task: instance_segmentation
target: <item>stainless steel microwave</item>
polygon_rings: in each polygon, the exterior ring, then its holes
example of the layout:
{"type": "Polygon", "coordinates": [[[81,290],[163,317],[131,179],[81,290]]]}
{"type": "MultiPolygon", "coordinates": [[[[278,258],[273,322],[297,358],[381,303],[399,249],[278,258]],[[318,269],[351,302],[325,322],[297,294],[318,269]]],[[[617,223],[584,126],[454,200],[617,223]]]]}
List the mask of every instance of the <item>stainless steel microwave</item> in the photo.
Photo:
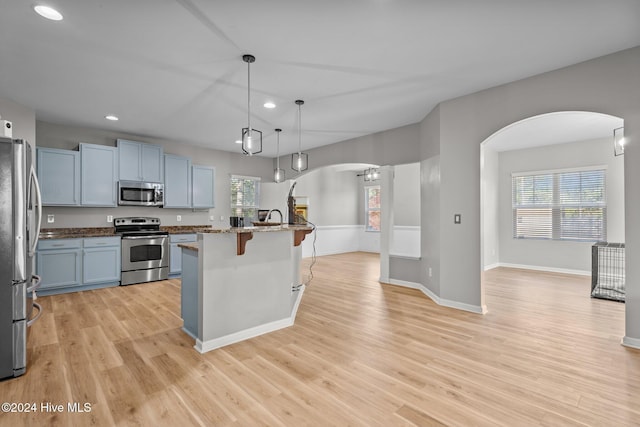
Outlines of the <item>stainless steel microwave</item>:
{"type": "Polygon", "coordinates": [[[155,182],[123,181],[119,181],[118,186],[118,205],[151,206],[163,207],[164,203],[164,184],[155,182]]]}

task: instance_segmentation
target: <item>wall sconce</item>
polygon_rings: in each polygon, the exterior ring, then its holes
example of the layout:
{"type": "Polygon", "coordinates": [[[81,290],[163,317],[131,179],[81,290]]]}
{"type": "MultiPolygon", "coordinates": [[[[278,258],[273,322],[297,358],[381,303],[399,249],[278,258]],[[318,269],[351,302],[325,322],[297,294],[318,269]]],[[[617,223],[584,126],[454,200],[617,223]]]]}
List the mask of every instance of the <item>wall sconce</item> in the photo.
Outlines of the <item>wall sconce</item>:
{"type": "Polygon", "coordinates": [[[613,130],[614,155],[617,156],[624,154],[624,147],[626,142],[624,136],[624,127],[620,127],[613,130]]]}

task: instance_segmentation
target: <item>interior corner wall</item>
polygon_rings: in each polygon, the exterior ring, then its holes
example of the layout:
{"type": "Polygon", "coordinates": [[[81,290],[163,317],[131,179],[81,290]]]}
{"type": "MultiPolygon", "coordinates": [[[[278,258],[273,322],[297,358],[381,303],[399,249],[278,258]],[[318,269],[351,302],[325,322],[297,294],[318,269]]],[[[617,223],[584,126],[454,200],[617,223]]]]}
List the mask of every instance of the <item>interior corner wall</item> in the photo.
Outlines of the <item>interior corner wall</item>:
{"type": "Polygon", "coordinates": [[[495,267],[499,264],[500,245],[499,222],[500,224],[499,211],[499,153],[489,147],[484,143],[481,148],[481,203],[482,207],[481,211],[482,231],[482,265],[484,270],[495,267]]]}
{"type": "Polygon", "coordinates": [[[36,126],[35,111],[12,101],[7,99],[0,98],[0,115],[2,120],[7,120],[12,122],[12,139],[23,139],[29,142],[34,150],[36,146],[36,126]]]}
{"type": "Polygon", "coordinates": [[[421,227],[420,250],[421,256],[420,283],[436,296],[440,294],[441,233],[440,226],[441,175],[440,162],[440,107],[438,106],[429,113],[421,123],[420,134],[420,151],[422,160],[420,164],[420,197],[421,227]]]}
{"type": "Polygon", "coordinates": [[[500,257],[501,264],[571,272],[588,275],[591,271],[591,247],[593,242],[564,241],[537,239],[513,239],[512,182],[511,177],[512,173],[596,166],[606,166],[607,228],[607,242],[624,243],[624,158],[613,156],[612,139],[596,139],[570,143],[503,152],[499,154],[499,188],[500,248],[504,249],[500,257]]]}

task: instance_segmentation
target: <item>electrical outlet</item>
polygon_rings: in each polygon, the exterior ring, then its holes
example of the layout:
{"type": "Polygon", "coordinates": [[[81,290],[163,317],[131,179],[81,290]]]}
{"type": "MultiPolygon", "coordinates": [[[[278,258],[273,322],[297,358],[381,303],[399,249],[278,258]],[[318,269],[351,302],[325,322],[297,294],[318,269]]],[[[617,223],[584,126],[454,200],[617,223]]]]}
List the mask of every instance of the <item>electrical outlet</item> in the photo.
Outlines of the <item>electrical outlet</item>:
{"type": "Polygon", "coordinates": [[[182,219],[181,215],[177,215],[177,222],[181,222],[182,220],[182,219]]]}
{"type": "Polygon", "coordinates": [[[432,277],[432,269],[430,266],[428,269],[428,276],[431,277],[432,277]]]}
{"type": "Polygon", "coordinates": [[[214,215],[210,215],[209,218],[210,221],[214,221],[215,219],[214,215]]]}
{"type": "Polygon", "coordinates": [[[220,221],[224,221],[224,217],[222,214],[220,217],[220,221]]]}
{"type": "Polygon", "coordinates": [[[108,223],[112,223],[113,221],[113,216],[111,215],[107,215],[107,221],[108,223]]]}
{"type": "Polygon", "coordinates": [[[47,222],[50,223],[54,223],[55,221],[55,216],[52,214],[48,214],[47,217],[47,222]]]}

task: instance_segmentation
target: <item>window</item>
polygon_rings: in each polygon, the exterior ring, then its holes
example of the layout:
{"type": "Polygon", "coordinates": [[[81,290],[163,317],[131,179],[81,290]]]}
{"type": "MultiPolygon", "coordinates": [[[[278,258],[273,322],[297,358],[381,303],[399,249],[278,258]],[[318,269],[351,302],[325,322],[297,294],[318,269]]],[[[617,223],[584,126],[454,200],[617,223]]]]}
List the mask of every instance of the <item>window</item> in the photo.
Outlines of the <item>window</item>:
{"type": "Polygon", "coordinates": [[[365,187],[365,203],[366,225],[366,231],[380,231],[380,221],[381,217],[380,210],[380,186],[373,186],[369,187],[365,187]]]}
{"type": "Polygon", "coordinates": [[[606,169],[582,169],[555,171],[540,173],[512,174],[513,238],[595,241],[606,241],[606,202],[605,191],[606,169]]]}
{"type": "Polygon", "coordinates": [[[235,216],[257,218],[257,211],[259,207],[260,199],[260,178],[234,175],[231,175],[231,216],[235,216]]]}

